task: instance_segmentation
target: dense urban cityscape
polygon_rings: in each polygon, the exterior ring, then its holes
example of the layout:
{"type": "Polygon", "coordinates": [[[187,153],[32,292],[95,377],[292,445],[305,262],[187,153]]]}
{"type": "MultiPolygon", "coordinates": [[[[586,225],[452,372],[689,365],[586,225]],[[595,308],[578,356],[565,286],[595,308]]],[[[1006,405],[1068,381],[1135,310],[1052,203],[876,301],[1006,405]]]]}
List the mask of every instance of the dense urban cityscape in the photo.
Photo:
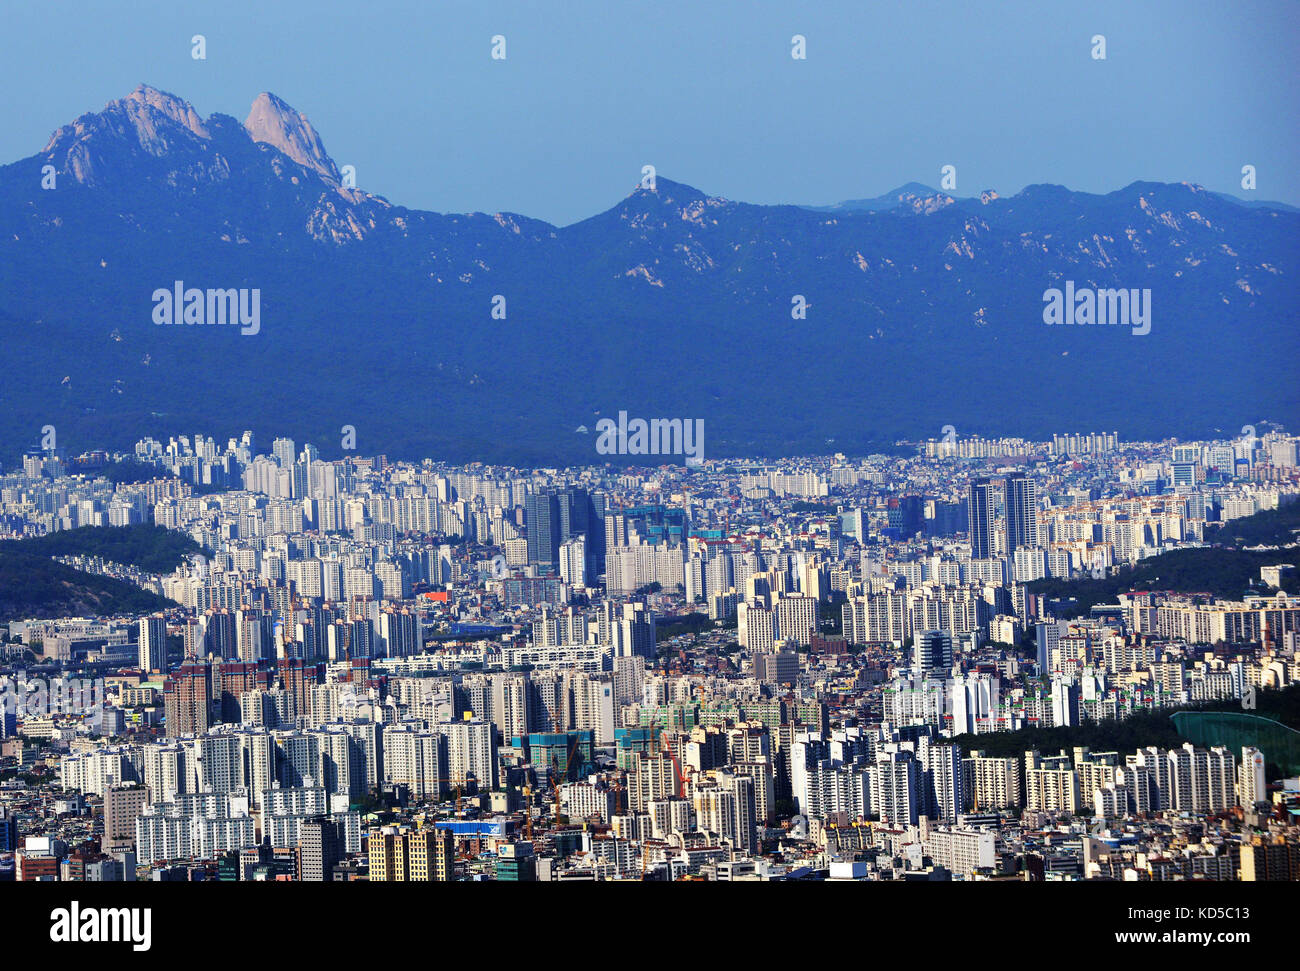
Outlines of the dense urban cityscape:
{"type": "Polygon", "coordinates": [[[1290,953],[1300,865],[1300,145],[1295,0],[1255,0],[1249,10],[1177,0],[1002,0],[478,3],[211,0],[143,5],[129,2],[11,6],[0,134],[0,850],[0,938],[17,964],[156,954],[173,961],[354,963],[518,961],[600,954],[621,967],[719,958],[738,967],[871,959],[904,939],[933,962],[1007,961],[1172,945],[1231,963],[1290,953]],[[686,959],[641,943],[661,913],[680,928],[686,959]],[[774,919],[744,928],[716,923],[750,893],[774,919]]]}
{"type": "Polygon", "coordinates": [[[267,449],[249,431],[222,444],[206,432],[138,442],[132,454],[33,452],[0,480],[0,519],[6,552],[67,540],[43,560],[157,600],[157,609],[21,616],[6,602],[0,761],[0,880],[37,881],[1043,881],[1296,880],[1300,875],[1300,733],[1263,714],[1300,679],[1300,596],[1296,596],[1297,437],[1276,429],[1208,442],[1125,442],[1114,432],[1068,433],[1044,440],[960,438],[953,430],[884,455],[536,470],[391,461],[382,455],[323,459],[315,446],[277,437],[267,449]],[[1200,551],[1258,562],[1242,583],[1207,572],[1202,589],[1173,561],[1200,551]],[[1249,528],[1277,520],[1284,540],[1258,543],[1249,528]],[[1136,572],[1156,563],[1167,583],[1136,572]]]}

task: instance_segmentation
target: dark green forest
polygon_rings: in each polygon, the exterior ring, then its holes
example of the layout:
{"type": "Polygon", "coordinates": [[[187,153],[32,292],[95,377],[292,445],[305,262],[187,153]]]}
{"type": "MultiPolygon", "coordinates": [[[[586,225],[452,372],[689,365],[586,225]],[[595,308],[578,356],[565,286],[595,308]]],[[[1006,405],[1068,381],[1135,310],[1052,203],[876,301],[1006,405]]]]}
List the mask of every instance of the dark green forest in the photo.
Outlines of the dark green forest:
{"type": "Polygon", "coordinates": [[[126,526],[91,526],[55,532],[48,535],[0,542],[0,551],[46,557],[76,555],[98,556],[114,562],[133,566],[151,573],[169,573],[193,554],[204,552],[201,546],[184,534],[150,523],[126,526]]]}
{"type": "Polygon", "coordinates": [[[0,549],[0,622],[30,618],[53,618],[82,615],[110,615],[153,612],[174,605],[170,601],[123,581],[82,572],[60,564],[45,556],[14,552],[10,549],[0,549]]]}

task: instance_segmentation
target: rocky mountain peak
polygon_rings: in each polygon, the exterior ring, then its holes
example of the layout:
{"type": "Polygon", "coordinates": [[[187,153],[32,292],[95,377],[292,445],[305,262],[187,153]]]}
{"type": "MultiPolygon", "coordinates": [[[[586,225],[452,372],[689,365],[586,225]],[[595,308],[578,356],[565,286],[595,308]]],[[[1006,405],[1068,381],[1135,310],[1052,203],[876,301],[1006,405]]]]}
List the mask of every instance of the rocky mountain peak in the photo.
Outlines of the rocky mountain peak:
{"type": "Polygon", "coordinates": [[[176,96],[142,83],[124,98],[109,104],[106,109],[121,107],[133,121],[138,132],[153,132],[155,128],[154,113],[159,114],[184,127],[199,137],[208,138],[209,133],[202,119],[189,102],[176,96]]]}
{"type": "Polygon", "coordinates": [[[126,157],[138,153],[158,159],[170,157],[181,145],[202,146],[200,153],[206,149],[212,135],[203,120],[188,101],[142,83],[126,97],[108,102],[101,112],[85,114],[54,132],[42,154],[83,185],[95,185],[114,178],[115,171],[123,167],[126,157]]]}
{"type": "Polygon", "coordinates": [[[334,181],[338,181],[340,177],[338,168],[326,152],[321,138],[305,116],[272,93],[262,92],[254,101],[244,125],[253,141],[270,145],[300,164],[334,181]]]}

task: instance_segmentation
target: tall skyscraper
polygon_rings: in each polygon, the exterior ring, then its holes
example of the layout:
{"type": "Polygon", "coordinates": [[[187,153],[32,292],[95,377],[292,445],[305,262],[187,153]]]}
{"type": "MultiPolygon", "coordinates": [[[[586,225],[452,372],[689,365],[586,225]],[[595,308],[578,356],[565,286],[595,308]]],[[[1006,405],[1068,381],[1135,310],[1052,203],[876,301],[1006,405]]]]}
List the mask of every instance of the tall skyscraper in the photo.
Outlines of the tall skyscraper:
{"type": "Polygon", "coordinates": [[[594,583],[604,572],[604,564],[606,549],[606,529],[607,495],[601,491],[593,491],[589,496],[588,531],[586,535],[585,554],[587,561],[587,583],[594,583]]]}
{"type": "Polygon", "coordinates": [[[994,544],[993,540],[992,495],[992,484],[988,478],[978,478],[970,482],[968,500],[968,517],[973,559],[986,559],[993,555],[994,544]]]}
{"type": "Polygon", "coordinates": [[[902,748],[895,744],[890,744],[876,754],[876,760],[869,772],[870,805],[885,826],[916,826],[924,796],[921,783],[921,766],[910,748],[902,748]]]}
{"type": "Polygon", "coordinates": [[[1052,621],[1035,625],[1036,643],[1036,662],[1038,666],[1039,676],[1045,676],[1050,672],[1053,661],[1053,653],[1059,644],[1059,639],[1068,629],[1068,624],[1061,621],[1052,621]]]}
{"type": "Polygon", "coordinates": [[[1242,760],[1239,774],[1238,791],[1238,805],[1251,810],[1259,803],[1267,802],[1265,767],[1265,757],[1258,748],[1247,746],[1242,748],[1242,760]]]}
{"type": "Polygon", "coordinates": [[[291,468],[294,463],[296,451],[295,441],[284,437],[273,440],[272,453],[281,468],[291,468]]]}
{"type": "Polygon", "coordinates": [[[955,745],[932,744],[929,738],[918,741],[918,754],[923,767],[923,788],[926,804],[925,812],[932,819],[952,824],[957,822],[957,815],[963,811],[965,803],[965,778],[960,747],[955,745]]]}
{"type": "Polygon", "coordinates": [[[622,604],[622,616],[616,640],[614,653],[615,657],[636,656],[644,658],[653,658],[656,653],[656,627],[654,615],[643,602],[631,602],[622,604]]]}
{"type": "Polygon", "coordinates": [[[904,537],[911,537],[921,530],[924,524],[923,513],[923,498],[918,495],[906,495],[896,499],[890,499],[887,511],[889,526],[899,529],[904,537]]]}
{"type": "Polygon", "coordinates": [[[1008,553],[1012,554],[1018,549],[1039,547],[1036,493],[1036,483],[1022,472],[1007,476],[1005,486],[1005,509],[1008,553]]]}
{"type": "Polygon", "coordinates": [[[1051,681],[1051,698],[1053,727],[1080,725],[1080,709],[1081,691],[1078,683],[1057,677],[1051,681]]]}
{"type": "Polygon", "coordinates": [[[589,559],[586,553],[586,537],[576,537],[561,544],[559,568],[560,575],[563,580],[573,586],[583,586],[587,585],[589,559]]]}
{"type": "Polygon", "coordinates": [[[559,543],[562,544],[579,535],[585,536],[589,530],[590,518],[590,498],[585,488],[570,487],[562,490],[556,495],[559,514],[559,543]]]}
{"type": "Polygon", "coordinates": [[[529,562],[558,569],[561,515],[559,498],[555,492],[546,491],[527,495],[525,505],[527,536],[527,553],[529,562]]]}
{"type": "Polygon", "coordinates": [[[578,486],[530,494],[525,499],[528,562],[559,570],[561,546],[581,536],[585,540],[584,559],[588,578],[598,577],[603,571],[605,548],[605,522],[606,496],[599,492],[593,494],[578,486]]]}
{"type": "Polygon", "coordinates": [[[166,667],[166,618],[160,614],[140,618],[138,641],[138,664],[142,671],[164,671],[166,667]]]}
{"type": "Polygon", "coordinates": [[[493,724],[482,719],[467,719],[440,723],[436,730],[447,738],[447,778],[454,784],[462,784],[472,775],[480,790],[496,789],[498,776],[493,724]]]}

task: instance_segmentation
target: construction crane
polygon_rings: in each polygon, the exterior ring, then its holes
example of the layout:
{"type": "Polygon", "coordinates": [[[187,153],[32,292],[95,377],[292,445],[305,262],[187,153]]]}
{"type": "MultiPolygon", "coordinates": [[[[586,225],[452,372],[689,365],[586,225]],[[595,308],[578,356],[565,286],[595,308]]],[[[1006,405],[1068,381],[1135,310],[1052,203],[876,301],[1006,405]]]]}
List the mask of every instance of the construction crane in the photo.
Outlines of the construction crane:
{"type": "MultiPolygon", "coordinates": [[[[685,780],[680,763],[672,749],[666,728],[662,728],[655,720],[649,726],[652,740],[658,743],[661,754],[666,754],[669,758],[673,767],[675,787],[678,798],[685,799],[685,780]]],[[[648,854],[644,837],[641,841],[641,868],[640,879],[644,882],[648,863],[648,854]]],[[[625,784],[620,785],[625,789],[625,784]]]]}
{"type": "Polygon", "coordinates": [[[463,776],[456,778],[438,778],[436,781],[441,784],[450,784],[455,793],[455,814],[458,818],[462,813],[462,788],[469,778],[463,776]]]}
{"type": "Polygon", "coordinates": [[[531,811],[532,807],[531,800],[532,792],[531,785],[526,781],[523,788],[524,796],[525,837],[531,843],[533,838],[532,831],[532,815],[531,811]]]}
{"type": "Polygon", "coordinates": [[[616,796],[615,815],[623,815],[625,811],[624,806],[624,797],[626,790],[626,772],[623,772],[613,786],[616,796]]]}
{"type": "Polygon", "coordinates": [[[670,758],[674,772],[677,794],[679,798],[684,798],[684,788],[685,780],[681,765],[669,742],[667,729],[661,726],[657,720],[652,722],[647,726],[651,731],[651,739],[659,745],[661,754],[666,754],[670,758]]]}
{"type": "Polygon", "coordinates": [[[672,764],[675,777],[677,794],[678,798],[685,798],[685,779],[680,763],[671,746],[666,729],[662,729],[659,734],[659,738],[661,745],[661,751],[668,755],[672,764]]]}
{"type": "MultiPolygon", "coordinates": [[[[579,740],[575,739],[568,751],[563,770],[557,776],[553,776],[552,781],[554,792],[554,821],[557,828],[559,824],[562,782],[567,779],[569,768],[579,740]]],[[[558,768],[558,763],[552,762],[552,770],[558,768]]]]}

